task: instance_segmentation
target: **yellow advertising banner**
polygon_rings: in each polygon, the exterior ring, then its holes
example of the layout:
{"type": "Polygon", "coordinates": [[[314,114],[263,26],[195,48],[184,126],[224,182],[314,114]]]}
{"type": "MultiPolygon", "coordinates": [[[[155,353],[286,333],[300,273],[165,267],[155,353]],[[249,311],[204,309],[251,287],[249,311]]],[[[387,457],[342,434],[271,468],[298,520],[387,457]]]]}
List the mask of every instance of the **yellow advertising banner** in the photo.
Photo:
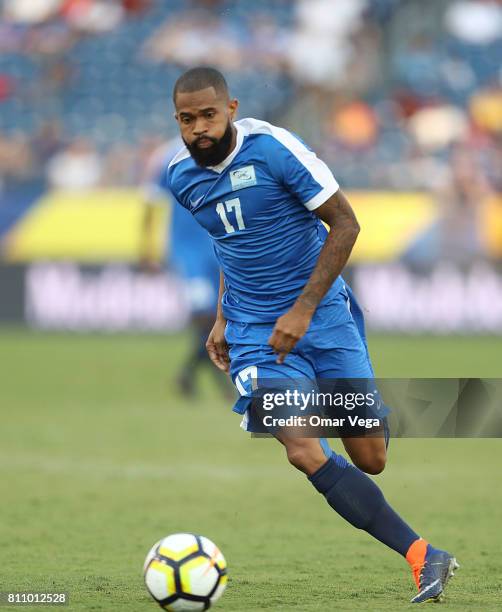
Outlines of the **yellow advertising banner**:
{"type": "MultiPolygon", "coordinates": [[[[108,261],[137,262],[144,248],[143,232],[145,209],[143,192],[138,189],[102,189],[85,192],[54,192],[46,194],[11,230],[2,244],[2,255],[7,261],[16,262],[39,260],[72,260],[89,263],[100,263],[108,261]]],[[[351,262],[385,262],[398,259],[416,239],[429,230],[438,219],[438,206],[432,195],[424,193],[368,192],[347,192],[362,229],[351,258],[351,262]]],[[[502,256],[502,197],[496,197],[485,205],[482,216],[482,231],[489,253],[497,257],[502,256]]],[[[153,217],[155,243],[152,249],[160,261],[164,252],[168,231],[169,207],[165,207],[153,217]]]]}
{"type": "Polygon", "coordinates": [[[438,214],[436,205],[431,195],[418,193],[375,192],[350,192],[349,199],[356,213],[361,229],[358,239],[351,257],[351,262],[363,262],[372,261],[383,262],[397,259],[416,238],[430,227],[437,219],[438,214]]]}
{"type": "MultiPolygon", "coordinates": [[[[142,242],[142,231],[145,207],[142,190],[126,189],[106,189],[89,191],[59,191],[46,194],[10,232],[5,242],[3,251],[8,261],[57,260],[73,260],[88,263],[110,261],[133,262],[138,260],[142,242]]],[[[155,216],[159,231],[155,231],[156,243],[156,250],[159,257],[163,247],[163,238],[165,234],[166,214],[155,216]]]]}

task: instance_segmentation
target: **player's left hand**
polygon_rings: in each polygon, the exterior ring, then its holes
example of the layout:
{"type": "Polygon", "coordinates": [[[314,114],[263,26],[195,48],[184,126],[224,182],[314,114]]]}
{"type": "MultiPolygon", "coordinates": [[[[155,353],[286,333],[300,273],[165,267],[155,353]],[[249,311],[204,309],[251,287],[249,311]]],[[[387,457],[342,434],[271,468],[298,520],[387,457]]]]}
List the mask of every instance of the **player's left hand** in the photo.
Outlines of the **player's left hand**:
{"type": "Polygon", "coordinates": [[[277,320],[272,333],[268,341],[268,343],[278,355],[277,360],[277,364],[282,364],[289,353],[300,339],[304,336],[308,329],[312,318],[313,313],[295,304],[290,310],[280,317],[277,320]]]}

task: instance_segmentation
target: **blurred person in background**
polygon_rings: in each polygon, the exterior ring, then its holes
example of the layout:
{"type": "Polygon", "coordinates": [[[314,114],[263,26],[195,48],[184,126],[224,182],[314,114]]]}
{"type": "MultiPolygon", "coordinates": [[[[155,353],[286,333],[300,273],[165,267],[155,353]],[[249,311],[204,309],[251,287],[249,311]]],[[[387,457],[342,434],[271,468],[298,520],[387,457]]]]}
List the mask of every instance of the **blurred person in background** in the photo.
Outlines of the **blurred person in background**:
{"type": "Polygon", "coordinates": [[[49,160],[60,151],[64,148],[65,144],[63,133],[63,127],[59,121],[53,120],[42,123],[33,135],[32,144],[36,159],[39,167],[43,167],[43,164],[49,160]]]}
{"type": "Polygon", "coordinates": [[[500,0],[458,0],[450,4],[446,11],[444,18],[445,29],[453,36],[459,40],[467,44],[484,46],[497,41],[502,35],[502,8],[500,0]]]}
{"type": "Polygon", "coordinates": [[[47,173],[49,184],[52,188],[74,190],[89,189],[99,186],[102,174],[102,161],[98,153],[92,143],[84,139],[80,138],[75,140],[65,149],[53,156],[48,164],[47,173]]]}
{"type": "Polygon", "coordinates": [[[296,4],[296,26],[291,36],[291,43],[289,47],[289,61],[292,73],[299,83],[315,90],[319,88],[325,91],[331,91],[347,78],[346,69],[353,52],[350,36],[360,27],[362,14],[368,3],[367,0],[337,0],[336,11],[331,0],[299,0],[296,4]]]}
{"type": "Polygon", "coordinates": [[[206,342],[213,325],[217,306],[219,283],[219,269],[211,240],[206,231],[197,224],[191,214],[176,203],[165,181],[165,168],[183,145],[181,139],[176,138],[155,148],[148,158],[144,181],[145,206],[142,230],[142,254],[141,267],[152,272],[161,272],[162,264],[157,261],[154,254],[155,230],[155,214],[159,206],[170,204],[169,236],[166,242],[165,264],[179,275],[185,285],[187,301],[190,309],[190,325],[192,334],[190,351],[177,376],[177,384],[182,394],[188,397],[193,396],[197,390],[197,377],[201,369],[209,365],[211,371],[225,394],[231,393],[230,385],[224,376],[212,367],[206,348],[206,342]]]}
{"type": "Polygon", "coordinates": [[[141,150],[139,150],[131,144],[126,144],[121,142],[113,145],[106,152],[103,161],[103,176],[102,185],[106,187],[132,187],[138,185],[139,176],[141,161],[141,150]]]}
{"type": "Polygon", "coordinates": [[[145,48],[145,55],[152,60],[158,62],[171,62],[179,66],[185,67],[201,62],[210,61],[228,69],[238,69],[244,62],[241,31],[227,20],[206,10],[199,9],[192,11],[188,11],[167,20],[154,34],[147,42],[145,48]]]}
{"type": "Polygon", "coordinates": [[[20,23],[31,24],[41,23],[57,15],[64,3],[64,0],[3,0],[3,16],[6,20],[20,23]]]}
{"type": "Polygon", "coordinates": [[[26,136],[20,133],[6,135],[0,134],[0,193],[2,189],[2,185],[11,184],[20,184],[30,179],[35,171],[34,163],[35,159],[30,143],[26,136]]]}
{"type": "Polygon", "coordinates": [[[439,239],[439,258],[453,261],[460,265],[469,265],[485,256],[485,250],[481,237],[480,223],[483,205],[487,200],[491,192],[489,183],[475,155],[471,151],[468,143],[455,145],[452,153],[449,180],[438,193],[440,210],[439,239]]]}
{"type": "Polygon", "coordinates": [[[124,16],[124,9],[120,1],[116,0],[64,0],[61,12],[71,27],[78,31],[85,32],[104,32],[112,30],[119,26],[124,16]]]}

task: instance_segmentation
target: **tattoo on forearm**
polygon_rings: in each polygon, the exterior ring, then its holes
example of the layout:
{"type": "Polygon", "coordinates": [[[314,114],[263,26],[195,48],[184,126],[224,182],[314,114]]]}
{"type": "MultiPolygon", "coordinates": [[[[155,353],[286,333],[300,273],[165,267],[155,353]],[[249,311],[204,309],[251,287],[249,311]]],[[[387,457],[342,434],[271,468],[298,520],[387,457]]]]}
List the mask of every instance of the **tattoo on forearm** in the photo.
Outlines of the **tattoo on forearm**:
{"type": "Polygon", "coordinates": [[[332,227],[320,253],[317,263],[307,284],[297,301],[310,309],[315,309],[329,289],[336,278],[342,271],[349,257],[358,235],[359,226],[350,206],[343,196],[336,200],[333,210],[333,218],[336,213],[336,222],[332,221],[332,227]]]}

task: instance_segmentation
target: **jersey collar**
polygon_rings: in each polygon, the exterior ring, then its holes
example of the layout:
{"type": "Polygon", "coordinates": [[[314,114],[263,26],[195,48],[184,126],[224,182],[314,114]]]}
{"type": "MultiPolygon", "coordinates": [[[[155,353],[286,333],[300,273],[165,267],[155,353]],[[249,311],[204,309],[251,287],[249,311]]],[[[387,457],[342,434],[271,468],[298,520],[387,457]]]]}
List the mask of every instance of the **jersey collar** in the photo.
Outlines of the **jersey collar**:
{"type": "Polygon", "coordinates": [[[237,123],[233,123],[237,131],[236,140],[236,144],[234,148],[230,154],[221,162],[217,165],[213,166],[207,166],[207,168],[216,172],[220,174],[230,165],[240,150],[242,146],[244,138],[244,128],[237,123]]]}

